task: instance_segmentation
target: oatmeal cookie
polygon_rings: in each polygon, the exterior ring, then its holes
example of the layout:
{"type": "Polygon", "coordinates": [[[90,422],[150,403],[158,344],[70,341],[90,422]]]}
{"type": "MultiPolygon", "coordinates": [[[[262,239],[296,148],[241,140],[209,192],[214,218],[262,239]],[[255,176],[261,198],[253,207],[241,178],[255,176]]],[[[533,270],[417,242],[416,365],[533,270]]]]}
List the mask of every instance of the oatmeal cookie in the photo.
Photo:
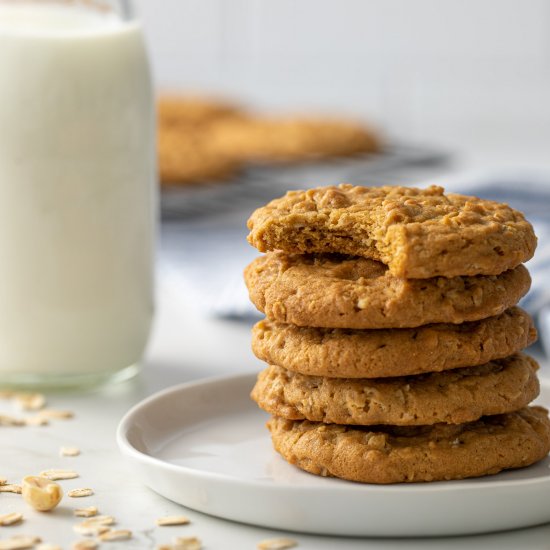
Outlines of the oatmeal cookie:
{"type": "Polygon", "coordinates": [[[403,426],[426,425],[439,423],[460,424],[476,420],[483,416],[512,412],[526,406],[539,395],[539,385],[536,374],[538,366],[534,359],[524,354],[517,354],[479,366],[413,376],[375,379],[353,379],[310,376],[292,372],[281,367],[271,366],[260,373],[251,395],[260,407],[271,414],[291,420],[306,420],[328,423],[354,425],[390,425],[403,426]]]}
{"type": "Polygon", "coordinates": [[[531,278],[523,264],[496,276],[438,277],[430,279],[404,279],[393,276],[385,265],[374,260],[327,255],[304,255],[273,252],[255,259],[245,270],[245,279],[253,304],[271,320],[301,326],[316,327],[366,329],[395,328],[410,328],[432,323],[459,323],[478,320],[497,315],[516,304],[529,288],[531,278]]]}
{"type": "Polygon", "coordinates": [[[234,160],[221,156],[211,148],[205,135],[199,132],[177,128],[161,130],[158,134],[158,165],[160,182],[164,186],[175,186],[205,182],[226,180],[236,176],[241,168],[240,164],[234,160]]]}
{"type": "Polygon", "coordinates": [[[412,329],[389,329],[365,330],[310,328],[275,322],[265,319],[257,323],[252,329],[252,348],[256,356],[265,362],[308,375],[349,378],[372,378],[410,375],[478,365],[513,354],[533,343],[537,334],[531,317],[519,307],[513,307],[499,315],[476,321],[459,324],[431,324],[412,329]]]}
{"type": "Polygon", "coordinates": [[[342,478],[354,481],[379,484],[460,479],[495,474],[503,470],[528,466],[546,457],[550,450],[550,423],[547,410],[541,407],[528,407],[512,413],[485,417],[474,422],[456,425],[440,424],[429,426],[401,427],[380,426],[367,428],[318,423],[305,420],[288,420],[273,416],[268,423],[275,449],[290,463],[312,474],[342,478]]]}
{"type": "Polygon", "coordinates": [[[497,275],[526,261],[533,256],[536,245],[536,238],[532,227],[522,214],[505,204],[457,194],[445,194],[441,187],[433,186],[426,189],[399,187],[363,187],[344,184],[305,191],[291,191],[254,212],[248,222],[250,243],[261,251],[281,250],[290,253],[339,253],[370,258],[387,264],[392,275],[407,278],[430,278],[436,276],[497,275]]]}
{"type": "Polygon", "coordinates": [[[292,163],[378,151],[381,147],[378,137],[369,129],[363,125],[352,121],[321,118],[269,118],[251,117],[222,121],[213,126],[211,132],[213,142],[220,152],[232,158],[247,162],[274,163],[292,163]]]}
{"type": "Polygon", "coordinates": [[[157,121],[160,128],[178,126],[199,126],[225,119],[237,118],[243,116],[243,112],[235,105],[225,101],[212,98],[198,96],[179,94],[165,94],[160,97],[157,102],[157,121]]]}

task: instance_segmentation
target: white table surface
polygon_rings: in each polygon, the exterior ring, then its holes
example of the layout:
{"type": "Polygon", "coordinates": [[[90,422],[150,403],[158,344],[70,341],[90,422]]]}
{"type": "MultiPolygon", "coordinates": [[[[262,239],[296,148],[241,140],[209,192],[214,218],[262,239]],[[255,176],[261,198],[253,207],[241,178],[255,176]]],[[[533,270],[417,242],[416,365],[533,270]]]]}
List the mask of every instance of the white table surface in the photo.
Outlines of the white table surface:
{"type": "MultiPolygon", "coordinates": [[[[76,416],[73,420],[55,421],[46,427],[0,428],[0,474],[15,482],[25,475],[37,473],[48,468],[71,468],[79,471],[80,479],[60,481],[64,488],[91,487],[95,492],[95,496],[79,499],[66,498],[53,514],[36,513],[26,506],[19,495],[0,494],[0,513],[22,511],[26,518],[20,526],[0,527],[0,538],[20,533],[40,535],[45,541],[59,544],[68,549],[73,541],[79,538],[71,528],[78,520],[72,516],[72,507],[97,505],[101,512],[117,517],[119,527],[132,529],[134,536],[131,541],[103,544],[101,548],[154,549],[157,544],[169,542],[174,535],[193,535],[201,538],[206,549],[254,549],[259,540],[283,535],[277,532],[217,519],[173,504],[146,488],[118,452],[115,441],[115,431],[119,420],[128,408],[145,396],[170,385],[213,375],[257,371],[261,364],[249,350],[249,327],[245,324],[204,319],[196,312],[183,308],[181,302],[160,292],[156,325],[142,374],[136,379],[99,391],[75,394],[52,394],[48,396],[50,407],[74,410],[76,416]],[[193,524],[183,527],[155,527],[155,520],[159,516],[184,513],[191,518],[193,524]],[[77,445],[83,453],[77,457],[58,457],[59,447],[63,445],[77,445]]],[[[516,531],[480,536],[439,539],[347,539],[287,533],[304,549],[407,549],[450,548],[547,549],[550,538],[550,525],[516,531]]],[[[0,402],[0,409],[9,410],[8,404],[0,402]]]]}
{"type": "MultiPolygon", "coordinates": [[[[66,498],[53,514],[36,513],[26,506],[19,495],[0,493],[0,514],[21,510],[26,517],[21,525],[0,528],[0,539],[19,533],[40,535],[44,541],[60,544],[64,549],[69,549],[72,542],[80,538],[71,528],[76,522],[71,509],[82,506],[97,505],[101,513],[113,515],[118,519],[118,527],[132,529],[133,537],[130,541],[102,544],[103,549],[154,549],[158,544],[170,542],[173,536],[198,536],[203,542],[205,549],[254,549],[261,539],[288,535],[297,541],[300,549],[441,549],[481,548],[505,550],[522,548],[549,549],[550,525],[502,533],[479,536],[438,539],[348,539],[275,532],[267,529],[234,523],[185,509],[162,498],[144,486],[116,447],[115,432],[119,420],[131,406],[147,395],[171,385],[205,377],[234,373],[255,372],[263,366],[250,352],[250,327],[243,323],[207,319],[186,305],[182,299],[171,295],[161,288],[159,292],[156,323],[141,375],[135,379],[100,391],[48,395],[50,407],[74,410],[76,416],[73,420],[52,422],[48,427],[0,428],[0,477],[6,477],[12,482],[18,482],[24,475],[35,474],[47,468],[73,468],[81,474],[79,479],[60,482],[64,488],[91,487],[95,492],[94,496],[81,499],[66,498]],[[191,518],[192,524],[182,527],[155,527],[155,519],[160,516],[183,513],[191,518]],[[58,457],[61,445],[77,445],[83,453],[77,457],[58,457]]],[[[10,410],[9,404],[0,401],[0,412],[10,410]]]]}

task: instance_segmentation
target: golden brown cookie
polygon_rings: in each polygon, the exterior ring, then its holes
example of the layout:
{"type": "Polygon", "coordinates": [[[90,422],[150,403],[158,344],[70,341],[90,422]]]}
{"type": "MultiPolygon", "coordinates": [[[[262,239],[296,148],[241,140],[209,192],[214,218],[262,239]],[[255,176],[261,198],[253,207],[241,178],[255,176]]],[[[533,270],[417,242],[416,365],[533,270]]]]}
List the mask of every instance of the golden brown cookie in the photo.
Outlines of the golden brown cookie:
{"type": "Polygon", "coordinates": [[[377,152],[380,148],[379,140],[374,133],[363,125],[352,121],[323,118],[255,118],[251,117],[222,121],[211,128],[211,137],[218,150],[229,157],[248,162],[290,163],[322,158],[345,156],[361,153],[377,152]]]}
{"type": "Polygon", "coordinates": [[[157,120],[160,127],[173,126],[191,126],[204,125],[216,121],[231,118],[243,116],[242,111],[235,105],[225,101],[212,98],[180,94],[165,94],[160,97],[157,102],[157,120]]]}
{"type": "Polygon", "coordinates": [[[539,385],[536,374],[539,365],[530,357],[520,353],[479,366],[413,376],[376,379],[351,379],[310,376],[292,372],[281,367],[271,366],[260,373],[251,396],[262,409],[273,415],[292,420],[307,420],[327,423],[357,425],[392,425],[403,426],[426,425],[439,423],[460,424],[476,420],[483,416],[512,412],[526,406],[539,395],[539,385]]]}
{"type": "Polygon", "coordinates": [[[479,365],[492,360],[505,357],[528,346],[536,340],[536,330],[530,316],[519,307],[514,307],[495,317],[459,324],[435,324],[422,326],[414,329],[389,329],[367,330],[312,328],[274,322],[265,319],[257,323],[252,330],[252,348],[258,359],[307,375],[350,378],[369,378],[411,375],[479,365]]]}
{"type": "Polygon", "coordinates": [[[421,279],[405,279],[394,277],[383,263],[363,258],[353,258],[330,255],[301,255],[276,252],[256,258],[245,270],[245,279],[253,304],[271,320],[300,326],[367,329],[415,327],[431,323],[460,323],[482,319],[499,314],[516,303],[529,290],[530,278],[527,269],[522,265],[496,276],[485,276],[421,279]]]}
{"type": "Polygon", "coordinates": [[[206,136],[201,131],[184,128],[175,127],[160,130],[158,134],[158,166],[160,180],[163,186],[173,186],[213,181],[227,180],[237,175],[241,167],[236,161],[219,155],[209,144],[206,136]]]}
{"type": "Polygon", "coordinates": [[[290,253],[341,253],[379,260],[388,265],[392,275],[409,278],[430,278],[436,276],[497,275],[532,258],[536,245],[536,238],[532,227],[522,214],[505,204],[457,194],[444,194],[443,188],[434,186],[424,189],[400,187],[361,187],[343,184],[304,191],[291,191],[254,212],[248,222],[250,243],[261,251],[280,250],[290,253]]]}
{"type": "Polygon", "coordinates": [[[550,450],[550,423],[547,410],[541,407],[528,407],[512,413],[486,417],[471,423],[457,425],[437,424],[432,426],[363,428],[311,422],[306,420],[296,421],[273,417],[268,423],[275,449],[291,464],[316,475],[337,477],[367,483],[397,483],[460,479],[495,474],[506,469],[525,467],[546,457],[550,450]]]}

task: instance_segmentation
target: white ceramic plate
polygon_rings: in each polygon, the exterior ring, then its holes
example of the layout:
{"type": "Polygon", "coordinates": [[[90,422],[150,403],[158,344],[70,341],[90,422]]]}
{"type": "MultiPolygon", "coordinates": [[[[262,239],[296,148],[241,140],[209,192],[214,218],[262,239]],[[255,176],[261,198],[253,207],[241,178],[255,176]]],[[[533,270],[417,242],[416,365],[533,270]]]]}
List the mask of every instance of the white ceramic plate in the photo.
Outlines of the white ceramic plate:
{"type": "MultiPolygon", "coordinates": [[[[120,423],[117,436],[121,451],[134,462],[145,484],[164,497],[193,509],[227,519],[273,528],[321,534],[357,536],[421,536],[478,533],[535,525],[550,521],[550,457],[531,467],[474,480],[381,486],[361,484],[310,475],[286,463],[272,448],[270,438],[264,425],[267,418],[248,397],[255,379],[252,374],[193,382],[168,389],[150,397],[133,408],[120,423]]],[[[550,386],[543,386],[540,402],[550,404],[550,386]]]]}

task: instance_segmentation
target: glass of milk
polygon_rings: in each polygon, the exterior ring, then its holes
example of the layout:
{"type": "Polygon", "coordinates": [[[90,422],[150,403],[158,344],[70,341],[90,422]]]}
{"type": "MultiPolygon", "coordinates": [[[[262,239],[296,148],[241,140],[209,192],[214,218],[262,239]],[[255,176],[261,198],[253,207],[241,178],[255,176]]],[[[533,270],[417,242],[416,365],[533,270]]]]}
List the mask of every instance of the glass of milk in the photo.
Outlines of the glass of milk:
{"type": "Polygon", "coordinates": [[[77,386],[127,378],[137,371],[149,334],[153,308],[153,251],[155,207],[154,113],[150,74],[141,27],[133,17],[128,2],[0,0],[0,385],[77,386]]]}

